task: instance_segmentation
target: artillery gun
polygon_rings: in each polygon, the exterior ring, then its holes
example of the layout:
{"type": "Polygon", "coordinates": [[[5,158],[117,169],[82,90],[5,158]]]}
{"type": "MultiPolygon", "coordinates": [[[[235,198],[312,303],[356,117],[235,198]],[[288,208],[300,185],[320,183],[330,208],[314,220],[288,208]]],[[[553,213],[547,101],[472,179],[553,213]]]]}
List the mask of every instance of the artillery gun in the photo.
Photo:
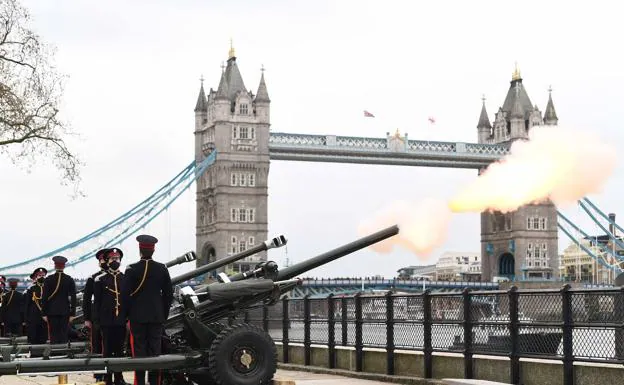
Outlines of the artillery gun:
{"type": "Polygon", "coordinates": [[[243,253],[219,260],[172,279],[176,284],[176,301],[166,322],[166,335],[163,339],[163,355],[156,357],[132,358],[105,358],[82,351],[72,343],[62,346],[43,346],[25,345],[1,347],[0,375],[83,372],[107,372],[142,370],[162,370],[163,385],[253,385],[270,383],[277,367],[277,352],[275,344],[267,332],[253,325],[244,323],[228,326],[218,323],[223,319],[236,316],[252,308],[274,304],[284,294],[302,283],[294,277],[396,235],[399,231],[398,226],[392,226],[281,270],[272,261],[260,263],[253,271],[229,276],[221,274],[218,282],[194,288],[178,285],[184,282],[229,263],[269,248],[282,246],[287,243],[285,237],[277,237],[243,253]],[[26,352],[44,349],[44,360],[22,357],[26,352]]]}

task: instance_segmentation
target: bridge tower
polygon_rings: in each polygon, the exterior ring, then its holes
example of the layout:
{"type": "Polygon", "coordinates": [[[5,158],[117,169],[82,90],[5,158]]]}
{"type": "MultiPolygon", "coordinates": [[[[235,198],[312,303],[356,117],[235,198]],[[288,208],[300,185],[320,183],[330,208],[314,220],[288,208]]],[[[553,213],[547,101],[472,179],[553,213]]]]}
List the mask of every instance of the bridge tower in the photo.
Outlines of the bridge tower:
{"type": "MultiPolygon", "coordinates": [[[[244,250],[257,243],[266,240],[268,228],[267,207],[268,194],[267,185],[269,169],[269,153],[270,101],[264,77],[264,68],[256,94],[246,89],[238,67],[235,52],[231,46],[226,66],[222,64],[222,72],[217,90],[210,89],[206,94],[202,80],[195,108],[195,161],[202,161],[212,150],[217,149],[216,161],[197,182],[196,201],[196,249],[198,253],[197,265],[201,265],[244,250]]],[[[236,271],[246,271],[260,260],[266,260],[266,253],[261,253],[228,267],[236,271]]]]}
{"type": "MultiPolygon", "coordinates": [[[[513,212],[506,213],[496,212],[485,212],[481,214],[481,243],[483,280],[491,281],[493,277],[500,276],[514,279],[541,278],[546,279],[558,277],[558,233],[556,207],[550,202],[546,202],[526,205],[513,212]]],[[[503,104],[497,111],[491,125],[486,109],[484,97],[477,128],[479,143],[497,143],[509,144],[516,140],[527,138],[531,127],[538,125],[557,125],[558,121],[550,89],[548,102],[543,116],[537,105],[532,104],[524,85],[517,66],[513,73],[508,92],[503,104]]]]}

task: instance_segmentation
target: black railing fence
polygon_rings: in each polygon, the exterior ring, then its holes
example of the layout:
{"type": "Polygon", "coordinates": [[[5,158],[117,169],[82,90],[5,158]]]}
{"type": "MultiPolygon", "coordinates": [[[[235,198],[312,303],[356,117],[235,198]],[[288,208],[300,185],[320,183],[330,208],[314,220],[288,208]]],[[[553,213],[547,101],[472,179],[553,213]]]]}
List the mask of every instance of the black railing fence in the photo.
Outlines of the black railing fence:
{"type": "Polygon", "coordinates": [[[387,374],[394,374],[395,350],[416,350],[424,353],[424,373],[426,378],[432,378],[432,356],[434,352],[452,352],[464,354],[464,378],[473,378],[473,354],[510,357],[511,383],[520,383],[520,358],[536,358],[562,361],[564,384],[573,384],[573,362],[624,363],[624,289],[615,288],[593,289],[571,289],[567,284],[560,289],[532,290],[519,290],[514,287],[507,291],[471,291],[467,289],[460,293],[432,293],[396,294],[339,296],[331,294],[325,298],[282,299],[280,303],[244,313],[245,321],[256,324],[271,334],[274,339],[282,343],[284,363],[289,363],[289,344],[304,344],[304,365],[310,365],[311,345],[325,345],[328,349],[328,367],[335,368],[337,346],[349,346],[355,349],[355,371],[362,371],[364,348],[382,348],[386,350],[387,374]]]}

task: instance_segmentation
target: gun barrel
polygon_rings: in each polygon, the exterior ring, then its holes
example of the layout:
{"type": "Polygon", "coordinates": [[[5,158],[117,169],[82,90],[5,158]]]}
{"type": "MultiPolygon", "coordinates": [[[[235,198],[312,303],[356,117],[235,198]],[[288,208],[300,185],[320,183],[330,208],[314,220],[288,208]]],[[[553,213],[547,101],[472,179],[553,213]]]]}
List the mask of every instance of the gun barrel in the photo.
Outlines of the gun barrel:
{"type": "MultiPolygon", "coordinates": [[[[309,259],[280,270],[277,277],[278,282],[290,279],[315,268],[374,244],[389,238],[399,233],[399,229],[398,225],[394,225],[334,249],[309,259]]],[[[234,281],[235,275],[229,279],[234,281]]]]}
{"type": "Polygon", "coordinates": [[[194,251],[190,251],[177,258],[166,263],[166,267],[168,268],[188,262],[190,262],[196,260],[196,254],[194,251]]]}
{"type": "Polygon", "coordinates": [[[287,243],[287,241],[283,234],[237,254],[209,263],[189,272],[183,274],[179,276],[172,278],[172,284],[176,285],[197,277],[208,272],[216,270],[224,266],[262,251],[283,246],[287,243]]]}

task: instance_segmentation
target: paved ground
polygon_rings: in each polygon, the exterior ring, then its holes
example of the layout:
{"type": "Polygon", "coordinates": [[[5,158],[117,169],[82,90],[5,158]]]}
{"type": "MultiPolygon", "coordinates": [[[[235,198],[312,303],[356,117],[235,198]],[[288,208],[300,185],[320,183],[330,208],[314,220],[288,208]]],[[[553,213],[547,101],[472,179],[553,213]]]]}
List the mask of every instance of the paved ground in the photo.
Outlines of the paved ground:
{"type": "MultiPolygon", "coordinates": [[[[387,383],[364,380],[354,379],[333,375],[316,374],[312,373],[278,370],[275,377],[284,380],[293,380],[298,385],[382,385],[387,383]]],[[[38,376],[34,377],[26,376],[2,376],[0,379],[0,385],[45,385],[58,384],[58,379],[56,376],[50,377],[38,376]]],[[[68,381],[70,384],[83,385],[89,385],[94,383],[92,374],[77,374],[75,375],[70,375],[68,381]]],[[[128,373],[124,375],[127,382],[133,383],[133,373],[128,373]]]]}

